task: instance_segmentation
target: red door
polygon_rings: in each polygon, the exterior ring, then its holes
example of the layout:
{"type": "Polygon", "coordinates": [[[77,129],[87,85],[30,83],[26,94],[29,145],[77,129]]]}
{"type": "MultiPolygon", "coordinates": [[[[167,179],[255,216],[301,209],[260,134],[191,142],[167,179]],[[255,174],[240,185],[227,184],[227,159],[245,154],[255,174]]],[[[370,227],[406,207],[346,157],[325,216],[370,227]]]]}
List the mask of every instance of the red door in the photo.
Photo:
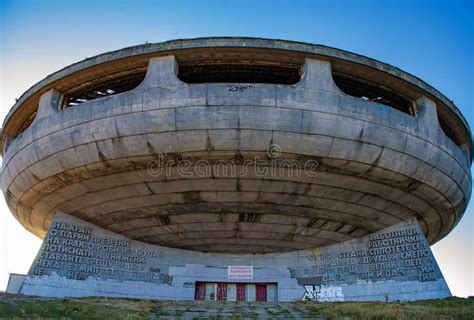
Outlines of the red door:
{"type": "Polygon", "coordinates": [[[195,300],[205,300],[205,283],[203,282],[196,282],[195,287],[195,300]]]}
{"type": "Polygon", "coordinates": [[[257,284],[256,287],[256,301],[267,301],[267,285],[265,284],[257,284]]]}
{"type": "Polygon", "coordinates": [[[217,300],[220,301],[226,301],[227,299],[227,283],[218,283],[217,286],[217,300]]]}
{"type": "Polygon", "coordinates": [[[246,295],[246,285],[243,283],[237,283],[237,301],[245,301],[246,295]]]}

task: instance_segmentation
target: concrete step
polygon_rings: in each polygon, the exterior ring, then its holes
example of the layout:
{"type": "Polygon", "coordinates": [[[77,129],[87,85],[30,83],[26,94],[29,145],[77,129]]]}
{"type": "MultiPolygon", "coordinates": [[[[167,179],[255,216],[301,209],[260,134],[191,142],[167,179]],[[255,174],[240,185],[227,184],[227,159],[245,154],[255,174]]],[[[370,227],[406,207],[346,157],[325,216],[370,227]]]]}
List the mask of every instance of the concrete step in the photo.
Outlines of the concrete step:
{"type": "Polygon", "coordinates": [[[227,318],[250,319],[327,319],[323,316],[319,317],[309,313],[305,308],[293,303],[277,302],[224,302],[220,301],[212,302],[196,302],[190,301],[188,302],[177,302],[167,306],[162,306],[158,312],[150,314],[150,319],[171,319],[178,318],[182,319],[227,318]]]}

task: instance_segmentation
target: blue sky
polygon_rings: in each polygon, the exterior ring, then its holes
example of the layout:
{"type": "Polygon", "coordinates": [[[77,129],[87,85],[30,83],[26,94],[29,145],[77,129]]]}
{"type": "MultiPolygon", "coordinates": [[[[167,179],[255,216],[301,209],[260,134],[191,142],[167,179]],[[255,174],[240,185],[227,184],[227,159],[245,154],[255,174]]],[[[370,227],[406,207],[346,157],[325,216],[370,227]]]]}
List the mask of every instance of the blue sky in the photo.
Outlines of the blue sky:
{"type": "MultiPolygon", "coordinates": [[[[18,1],[0,0],[0,121],[4,118],[15,99],[32,85],[49,74],[67,65],[103,52],[146,42],[158,42],[172,39],[208,36],[254,36],[302,41],[327,45],[362,54],[396,66],[426,81],[454,101],[470,123],[474,126],[474,1],[297,1],[247,1],[182,1],[119,1],[74,1],[28,0],[18,1]]],[[[471,203],[462,221],[452,233],[432,248],[453,293],[461,296],[474,295],[474,238],[472,234],[474,226],[474,204],[471,203]]],[[[0,291],[5,287],[7,272],[26,272],[39,245],[39,241],[24,230],[10,215],[2,198],[0,204],[0,291]]]]}

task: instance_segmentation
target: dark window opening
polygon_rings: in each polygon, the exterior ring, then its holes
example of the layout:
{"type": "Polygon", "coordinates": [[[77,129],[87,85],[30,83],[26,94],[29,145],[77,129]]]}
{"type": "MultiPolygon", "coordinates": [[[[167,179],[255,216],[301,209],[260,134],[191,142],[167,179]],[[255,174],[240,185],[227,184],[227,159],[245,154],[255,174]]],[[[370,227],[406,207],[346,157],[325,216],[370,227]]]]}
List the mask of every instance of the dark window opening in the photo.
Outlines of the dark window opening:
{"type": "Polygon", "coordinates": [[[239,222],[244,222],[253,223],[257,221],[258,219],[258,214],[252,213],[239,213],[239,222]]]}
{"type": "Polygon", "coordinates": [[[457,146],[460,146],[461,144],[460,140],[458,138],[455,133],[444,119],[443,116],[442,118],[438,112],[438,121],[442,130],[448,138],[454,142],[457,146]]]}
{"type": "Polygon", "coordinates": [[[71,107],[80,104],[84,102],[93,100],[107,96],[109,96],[131,90],[137,87],[143,80],[147,72],[142,72],[111,79],[106,79],[102,81],[98,81],[88,86],[75,91],[66,93],[63,104],[63,108],[71,107]]]}
{"type": "Polygon", "coordinates": [[[178,77],[181,81],[192,84],[201,83],[263,83],[289,85],[295,84],[301,80],[302,71],[300,66],[261,65],[248,63],[246,64],[217,64],[195,65],[179,65],[178,77]]]}
{"type": "Polygon", "coordinates": [[[22,122],[22,123],[18,128],[18,130],[15,136],[15,137],[18,136],[27,129],[31,125],[35,118],[37,113],[36,111],[32,113],[22,122]]]}
{"type": "Polygon", "coordinates": [[[415,111],[412,106],[411,100],[385,88],[365,80],[344,74],[333,73],[333,77],[334,81],[340,90],[349,95],[363,99],[367,101],[383,104],[408,114],[415,115],[415,111]]]}

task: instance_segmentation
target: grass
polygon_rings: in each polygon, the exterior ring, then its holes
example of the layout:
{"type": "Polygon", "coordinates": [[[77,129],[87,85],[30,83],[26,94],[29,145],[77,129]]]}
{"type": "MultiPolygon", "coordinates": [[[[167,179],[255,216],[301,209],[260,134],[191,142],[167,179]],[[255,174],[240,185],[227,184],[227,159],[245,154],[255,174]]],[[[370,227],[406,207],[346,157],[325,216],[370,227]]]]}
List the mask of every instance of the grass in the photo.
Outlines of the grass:
{"type": "Polygon", "coordinates": [[[50,299],[14,296],[8,295],[9,297],[2,296],[0,299],[0,318],[27,318],[31,319],[52,318],[87,319],[148,319],[153,302],[145,301],[118,299],[92,298],[82,299],[50,299]]]}
{"type": "MultiPolygon", "coordinates": [[[[184,313],[190,312],[198,317],[204,317],[206,311],[211,313],[216,310],[226,310],[226,318],[242,319],[246,316],[239,310],[254,311],[259,310],[258,314],[264,314],[269,305],[262,303],[254,303],[242,305],[236,304],[227,304],[220,302],[203,302],[197,303],[191,302],[154,301],[133,299],[100,298],[56,299],[0,294],[0,318],[19,318],[40,319],[44,318],[83,319],[159,319],[163,317],[175,319],[184,313]],[[216,309],[211,308],[215,303],[216,309]]],[[[392,303],[372,302],[339,302],[325,303],[307,302],[281,303],[286,308],[300,312],[302,317],[312,318],[343,319],[425,319],[433,320],[440,319],[474,319],[474,299],[448,298],[447,299],[412,302],[396,302],[392,303]]],[[[278,305],[272,305],[281,310],[269,310],[266,314],[269,319],[276,318],[287,318],[291,313],[278,305]]]]}
{"type": "Polygon", "coordinates": [[[374,302],[342,302],[322,303],[306,302],[301,304],[314,315],[323,315],[330,319],[421,319],[433,320],[442,319],[465,319],[474,320],[474,299],[468,299],[452,297],[444,299],[409,302],[394,302],[390,303],[374,302]]]}

